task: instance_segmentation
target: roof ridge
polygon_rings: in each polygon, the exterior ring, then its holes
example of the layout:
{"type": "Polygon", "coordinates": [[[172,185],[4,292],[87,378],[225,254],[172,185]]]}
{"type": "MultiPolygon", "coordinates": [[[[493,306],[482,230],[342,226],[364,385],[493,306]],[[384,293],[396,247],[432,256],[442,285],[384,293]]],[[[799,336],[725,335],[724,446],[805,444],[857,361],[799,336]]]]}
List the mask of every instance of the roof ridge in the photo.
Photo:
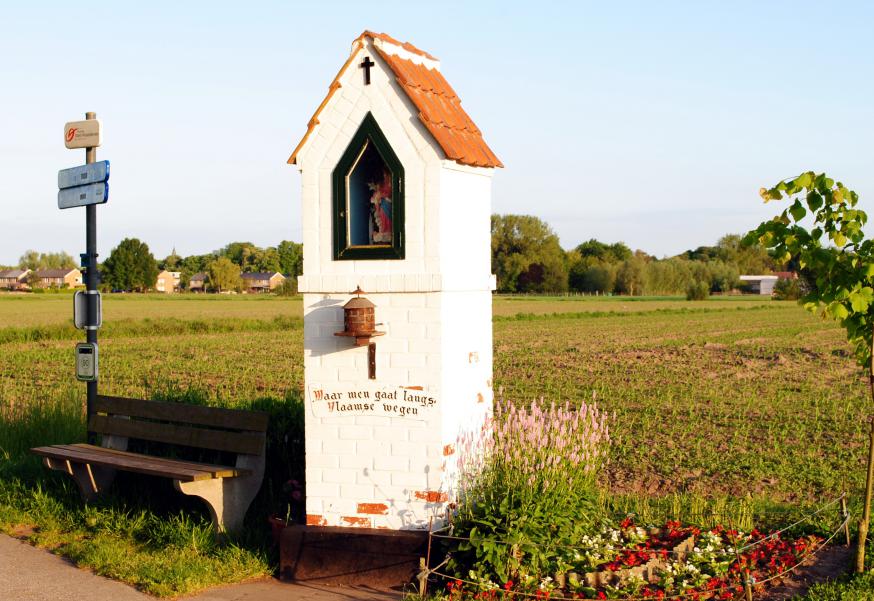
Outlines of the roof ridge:
{"type": "Polygon", "coordinates": [[[404,49],[410,52],[438,62],[438,58],[425,51],[420,49],[408,42],[402,42],[385,33],[380,33],[369,30],[365,30],[358,38],[368,37],[372,39],[379,39],[404,49]]]}

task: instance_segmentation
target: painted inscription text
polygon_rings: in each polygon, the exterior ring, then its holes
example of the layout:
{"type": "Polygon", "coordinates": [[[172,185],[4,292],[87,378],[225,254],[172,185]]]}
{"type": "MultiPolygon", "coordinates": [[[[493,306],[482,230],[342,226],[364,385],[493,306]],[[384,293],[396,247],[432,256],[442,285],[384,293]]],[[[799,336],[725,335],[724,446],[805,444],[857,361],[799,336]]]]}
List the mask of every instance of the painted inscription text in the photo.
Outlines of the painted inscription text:
{"type": "Polygon", "coordinates": [[[331,417],[349,415],[363,415],[425,419],[436,406],[438,401],[433,394],[413,387],[363,387],[357,386],[346,388],[336,383],[329,386],[319,386],[315,385],[308,387],[308,399],[314,415],[318,417],[331,417]]]}

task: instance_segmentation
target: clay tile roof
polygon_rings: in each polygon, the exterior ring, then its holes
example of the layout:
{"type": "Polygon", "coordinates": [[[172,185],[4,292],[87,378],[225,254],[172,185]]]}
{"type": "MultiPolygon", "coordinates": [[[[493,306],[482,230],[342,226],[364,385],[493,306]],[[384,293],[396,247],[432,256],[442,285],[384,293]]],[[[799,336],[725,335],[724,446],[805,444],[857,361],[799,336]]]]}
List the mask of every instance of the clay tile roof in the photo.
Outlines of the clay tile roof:
{"type": "MultiPolygon", "coordinates": [[[[480,131],[462,107],[460,99],[438,69],[406,59],[391,53],[389,48],[384,45],[376,48],[377,53],[395,75],[398,84],[418,110],[418,118],[443,151],[447,159],[466,165],[481,167],[503,167],[502,163],[485,142],[480,131]]],[[[385,34],[366,31],[353,42],[353,52],[329,87],[329,92],[309,122],[307,131],[288,160],[288,164],[295,164],[299,152],[315,127],[319,123],[318,116],[333,94],[340,86],[339,79],[351,63],[356,51],[362,46],[365,38],[377,39],[435,62],[435,57],[406,42],[402,43],[385,34]]]]}

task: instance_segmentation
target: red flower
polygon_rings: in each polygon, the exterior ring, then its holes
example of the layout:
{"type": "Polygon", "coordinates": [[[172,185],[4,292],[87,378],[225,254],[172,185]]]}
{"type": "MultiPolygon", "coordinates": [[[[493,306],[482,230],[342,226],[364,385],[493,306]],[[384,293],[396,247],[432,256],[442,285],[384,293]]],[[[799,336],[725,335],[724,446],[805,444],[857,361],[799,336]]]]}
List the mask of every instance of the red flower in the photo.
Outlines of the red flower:
{"type": "Polygon", "coordinates": [[[597,598],[600,599],[607,599],[607,598],[606,594],[602,591],[598,591],[597,594],[597,598]]]}
{"type": "Polygon", "coordinates": [[[503,586],[504,590],[510,590],[513,586],[514,584],[512,580],[508,580],[503,586]]]}

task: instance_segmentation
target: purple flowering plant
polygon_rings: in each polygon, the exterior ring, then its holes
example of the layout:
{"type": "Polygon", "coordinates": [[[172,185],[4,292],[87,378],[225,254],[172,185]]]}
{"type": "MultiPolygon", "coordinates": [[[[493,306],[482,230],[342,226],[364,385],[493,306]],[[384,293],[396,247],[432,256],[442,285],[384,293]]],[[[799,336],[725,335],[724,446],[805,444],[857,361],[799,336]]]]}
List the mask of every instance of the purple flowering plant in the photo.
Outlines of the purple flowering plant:
{"type": "Polygon", "coordinates": [[[449,550],[451,557],[450,567],[458,577],[473,578],[478,581],[504,582],[521,572],[553,573],[561,559],[563,545],[599,528],[602,516],[597,500],[596,477],[605,460],[610,440],[608,414],[594,402],[575,405],[535,401],[526,409],[499,397],[494,415],[481,430],[462,436],[458,444],[458,507],[452,518],[452,535],[470,540],[455,541],[449,550]]]}

